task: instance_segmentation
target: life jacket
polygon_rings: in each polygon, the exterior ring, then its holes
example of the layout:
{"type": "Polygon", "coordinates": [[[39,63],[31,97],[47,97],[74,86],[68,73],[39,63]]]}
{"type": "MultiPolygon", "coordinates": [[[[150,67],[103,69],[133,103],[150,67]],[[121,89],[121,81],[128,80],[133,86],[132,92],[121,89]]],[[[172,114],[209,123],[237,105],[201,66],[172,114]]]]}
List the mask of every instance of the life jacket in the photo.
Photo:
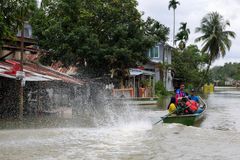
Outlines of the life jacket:
{"type": "Polygon", "coordinates": [[[186,106],[188,106],[191,111],[194,112],[198,110],[198,106],[196,102],[194,100],[190,100],[186,102],[186,106]]]}

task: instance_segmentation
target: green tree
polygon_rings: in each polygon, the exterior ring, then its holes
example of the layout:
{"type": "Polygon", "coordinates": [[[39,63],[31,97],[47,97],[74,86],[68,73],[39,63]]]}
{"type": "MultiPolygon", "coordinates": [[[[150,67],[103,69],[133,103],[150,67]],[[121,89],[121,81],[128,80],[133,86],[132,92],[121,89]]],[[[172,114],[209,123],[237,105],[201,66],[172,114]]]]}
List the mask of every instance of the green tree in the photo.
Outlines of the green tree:
{"type": "Polygon", "coordinates": [[[230,26],[230,22],[224,20],[223,16],[216,12],[211,12],[206,15],[201,21],[201,26],[196,28],[196,32],[199,32],[203,34],[199,37],[195,39],[195,42],[203,42],[202,46],[203,44],[202,52],[207,54],[208,56],[208,63],[207,68],[198,87],[199,89],[203,84],[204,80],[206,77],[209,71],[212,62],[221,56],[224,57],[226,53],[226,50],[230,50],[231,45],[231,41],[230,38],[235,38],[235,32],[226,30],[227,27],[230,26]]]}
{"type": "Polygon", "coordinates": [[[179,40],[179,44],[178,45],[181,50],[185,49],[186,45],[187,42],[189,38],[190,30],[191,29],[187,28],[187,23],[182,23],[184,22],[180,23],[181,27],[180,25],[179,31],[176,36],[175,42],[178,42],[179,40]]]}
{"type": "Polygon", "coordinates": [[[37,7],[37,1],[35,0],[18,0],[16,4],[15,19],[16,19],[18,28],[21,32],[21,70],[23,70],[22,62],[23,60],[23,55],[24,49],[23,51],[24,45],[23,47],[24,35],[24,24],[29,21],[37,7]]]}
{"type": "Polygon", "coordinates": [[[202,75],[202,66],[206,64],[206,56],[200,52],[200,51],[196,45],[191,45],[182,51],[180,51],[176,49],[173,53],[172,66],[172,68],[175,72],[174,78],[179,78],[186,82],[192,84],[195,88],[199,84],[201,75],[202,75]]]}
{"type": "Polygon", "coordinates": [[[173,11],[173,46],[175,43],[174,44],[175,37],[175,11],[177,7],[177,5],[181,5],[179,4],[181,3],[175,0],[170,0],[169,2],[168,9],[170,10],[172,7],[173,11]]]}
{"type": "Polygon", "coordinates": [[[151,38],[151,43],[154,42],[154,43],[156,42],[160,42],[164,43],[168,40],[169,28],[165,26],[157,21],[149,17],[148,17],[146,21],[142,23],[144,23],[144,28],[143,28],[145,32],[145,35],[149,38],[151,38]]]}
{"type": "Polygon", "coordinates": [[[28,21],[30,17],[34,11],[37,6],[37,4],[36,0],[2,0],[0,4],[0,31],[1,29],[0,36],[0,47],[1,49],[5,38],[14,38],[16,34],[18,29],[22,30],[21,29],[23,28],[24,22],[28,21]]]}
{"type": "Polygon", "coordinates": [[[236,80],[240,80],[240,63],[225,63],[224,66],[217,66],[213,67],[210,71],[211,75],[211,79],[214,81],[218,81],[223,83],[220,83],[223,85],[225,81],[226,81],[228,77],[229,78],[236,80]]]}
{"type": "Polygon", "coordinates": [[[149,18],[145,21],[141,19],[142,14],[136,9],[137,3],[135,0],[112,1],[108,0],[61,0],[57,1],[53,0],[43,1],[40,8],[36,13],[32,20],[34,35],[38,36],[40,48],[41,47],[45,49],[50,53],[43,57],[42,62],[49,64],[55,61],[62,61],[66,66],[71,65],[75,65],[84,71],[88,71],[96,76],[100,76],[111,71],[118,73],[118,76],[124,76],[126,73],[126,69],[145,63],[148,60],[145,54],[148,49],[153,46],[156,42],[161,40],[165,41],[169,32],[168,28],[153,19],[149,18]]]}
{"type": "Polygon", "coordinates": [[[15,33],[16,35],[17,29],[17,23],[15,15],[16,15],[16,0],[2,0],[0,4],[0,51],[1,53],[3,42],[3,40],[6,38],[12,38],[15,33]]]}

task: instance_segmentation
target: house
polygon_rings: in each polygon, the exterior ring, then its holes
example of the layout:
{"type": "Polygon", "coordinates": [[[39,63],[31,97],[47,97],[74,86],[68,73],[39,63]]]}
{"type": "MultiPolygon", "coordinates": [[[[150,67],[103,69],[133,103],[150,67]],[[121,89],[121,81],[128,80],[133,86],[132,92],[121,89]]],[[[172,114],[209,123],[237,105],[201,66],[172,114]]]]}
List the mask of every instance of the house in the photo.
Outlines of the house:
{"type": "Polygon", "coordinates": [[[233,86],[234,82],[234,79],[230,78],[226,78],[225,82],[225,86],[233,86]]]}
{"type": "MultiPolygon", "coordinates": [[[[24,114],[35,114],[44,112],[59,108],[71,107],[70,103],[72,99],[77,96],[77,92],[83,87],[84,82],[78,79],[72,77],[60,72],[56,71],[49,67],[43,66],[39,64],[29,62],[25,62],[23,65],[25,75],[23,80],[24,96],[24,114]]],[[[4,117],[15,116],[18,114],[18,107],[19,98],[18,94],[19,88],[17,81],[17,72],[20,67],[20,62],[13,60],[6,60],[1,62],[0,63],[0,118],[4,117]]]]}
{"type": "Polygon", "coordinates": [[[172,53],[173,47],[167,44],[159,43],[153,47],[146,53],[150,60],[148,63],[142,66],[139,66],[135,68],[130,68],[129,71],[129,79],[126,80],[124,88],[114,89],[113,93],[117,97],[150,97],[154,97],[155,95],[155,83],[161,80],[168,91],[172,91],[174,90],[173,83],[173,75],[170,66],[172,62],[172,53]]]}
{"type": "MultiPolygon", "coordinates": [[[[39,49],[36,39],[33,36],[32,26],[28,23],[26,22],[24,25],[24,34],[23,43],[24,49],[23,47],[24,52],[23,57],[23,61],[38,62],[40,58],[43,54],[51,54],[46,51],[41,49],[39,49]]],[[[2,48],[2,53],[0,53],[0,61],[7,59],[21,60],[20,59],[20,55],[21,47],[20,49],[21,43],[21,31],[18,31],[15,38],[13,39],[6,39],[4,40],[4,44],[2,48]]],[[[76,76],[77,72],[77,68],[76,66],[64,67],[64,66],[59,60],[58,62],[52,63],[50,67],[55,70],[59,71],[59,72],[74,76],[76,76]]]]}
{"type": "Polygon", "coordinates": [[[19,91],[18,74],[21,69],[21,63],[23,67],[24,75],[22,82],[24,106],[24,115],[58,112],[63,109],[68,109],[74,106],[79,106],[85,100],[79,100],[85,90],[85,82],[70,76],[76,74],[77,68],[75,67],[64,68],[62,64],[58,62],[47,67],[37,63],[43,51],[38,48],[36,40],[32,37],[32,28],[29,24],[25,24],[24,29],[23,49],[24,51],[22,64],[20,61],[21,42],[20,31],[14,39],[4,39],[4,43],[0,56],[0,118],[11,117],[16,117],[19,113],[19,91]]]}
{"type": "Polygon", "coordinates": [[[150,59],[150,61],[142,67],[144,67],[144,70],[151,71],[155,73],[155,78],[156,82],[161,80],[168,91],[172,91],[174,90],[173,83],[173,75],[170,66],[172,62],[172,53],[173,47],[170,46],[170,45],[162,43],[158,43],[147,52],[147,54],[150,59]]]}

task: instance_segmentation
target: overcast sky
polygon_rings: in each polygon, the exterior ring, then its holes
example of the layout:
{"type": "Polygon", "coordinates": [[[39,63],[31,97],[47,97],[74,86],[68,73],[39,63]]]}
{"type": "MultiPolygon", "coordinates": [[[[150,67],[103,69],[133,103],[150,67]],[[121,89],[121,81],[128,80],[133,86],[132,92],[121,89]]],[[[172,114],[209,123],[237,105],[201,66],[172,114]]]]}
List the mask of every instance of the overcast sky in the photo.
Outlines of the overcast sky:
{"type": "MultiPolygon", "coordinates": [[[[176,11],[176,33],[178,29],[180,22],[187,22],[189,27],[191,31],[190,38],[188,43],[194,43],[194,39],[199,36],[195,32],[195,28],[199,26],[201,20],[206,14],[210,12],[215,11],[219,12],[225,19],[230,21],[231,27],[227,29],[234,31],[237,34],[236,39],[232,40],[232,46],[230,51],[226,55],[224,59],[215,60],[217,61],[212,65],[224,65],[225,62],[240,62],[240,45],[239,47],[240,41],[240,14],[238,14],[240,10],[240,0],[178,0],[180,3],[176,11]]],[[[144,17],[149,16],[157,20],[163,24],[170,27],[171,33],[169,37],[171,41],[172,39],[173,17],[173,10],[169,11],[168,8],[169,0],[137,0],[139,4],[138,9],[144,12],[144,17]]],[[[199,43],[198,46],[201,47],[201,43],[199,43]]]]}

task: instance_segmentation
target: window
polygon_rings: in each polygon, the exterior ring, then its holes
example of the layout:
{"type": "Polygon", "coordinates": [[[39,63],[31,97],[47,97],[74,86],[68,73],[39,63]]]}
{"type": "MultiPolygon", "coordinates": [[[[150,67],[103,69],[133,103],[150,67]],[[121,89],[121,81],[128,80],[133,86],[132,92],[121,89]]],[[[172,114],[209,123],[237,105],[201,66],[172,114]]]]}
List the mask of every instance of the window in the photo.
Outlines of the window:
{"type": "Polygon", "coordinates": [[[149,50],[149,57],[152,58],[159,58],[159,46],[156,46],[152,48],[149,50]]]}
{"type": "Polygon", "coordinates": [[[29,28],[24,28],[24,37],[29,38],[30,37],[29,28]]]}

